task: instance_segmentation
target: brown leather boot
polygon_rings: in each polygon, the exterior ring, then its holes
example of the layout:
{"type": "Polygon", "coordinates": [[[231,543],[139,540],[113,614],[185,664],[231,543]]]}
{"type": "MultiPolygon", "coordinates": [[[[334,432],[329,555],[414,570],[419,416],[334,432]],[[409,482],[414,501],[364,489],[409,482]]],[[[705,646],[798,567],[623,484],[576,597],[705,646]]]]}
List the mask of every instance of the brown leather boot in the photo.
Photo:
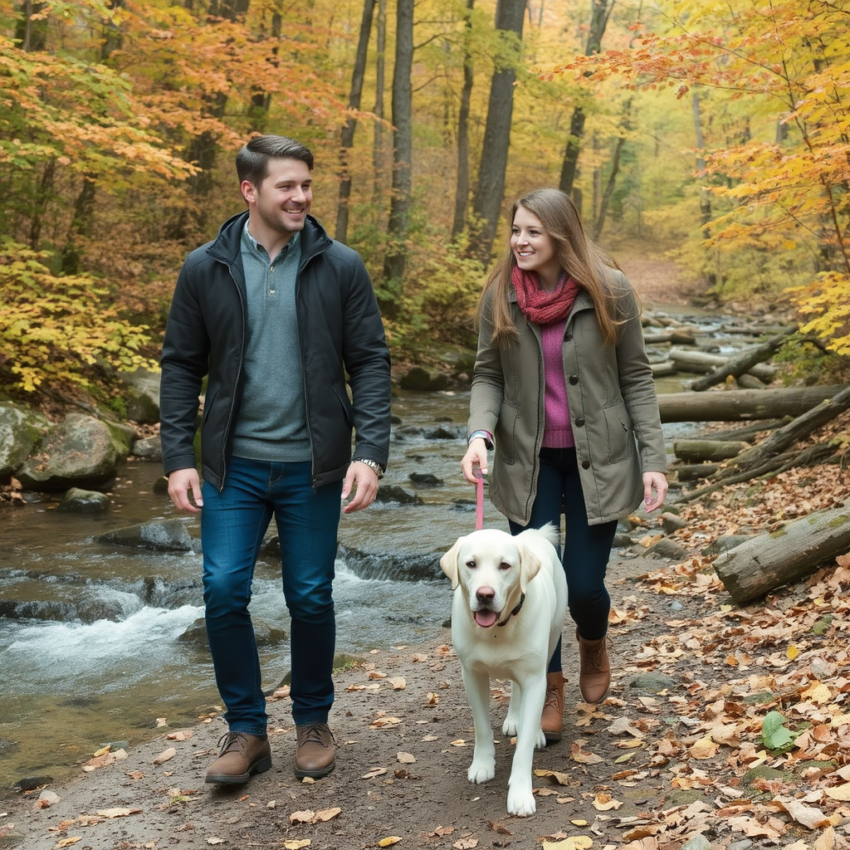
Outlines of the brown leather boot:
{"type": "Polygon", "coordinates": [[[323,777],[330,773],[335,768],[335,740],[327,724],[307,724],[295,726],[297,737],[295,763],[295,775],[300,778],[306,777],[317,778],[323,777]]]}
{"type": "Polygon", "coordinates": [[[257,736],[241,732],[229,732],[221,738],[219,756],[208,768],[205,778],[205,783],[240,784],[247,782],[253,774],[267,771],[272,767],[271,751],[267,735],[257,736]]]}
{"type": "Polygon", "coordinates": [[[597,704],[602,702],[607,698],[610,687],[610,665],[606,646],[607,636],[593,641],[583,639],[576,629],[576,636],[579,642],[580,660],[580,667],[579,686],[582,699],[589,704],[597,704]]]}
{"type": "Polygon", "coordinates": [[[563,727],[564,693],[565,680],[561,671],[551,673],[547,673],[546,695],[541,720],[541,727],[548,744],[560,741],[562,737],[563,727]]]}

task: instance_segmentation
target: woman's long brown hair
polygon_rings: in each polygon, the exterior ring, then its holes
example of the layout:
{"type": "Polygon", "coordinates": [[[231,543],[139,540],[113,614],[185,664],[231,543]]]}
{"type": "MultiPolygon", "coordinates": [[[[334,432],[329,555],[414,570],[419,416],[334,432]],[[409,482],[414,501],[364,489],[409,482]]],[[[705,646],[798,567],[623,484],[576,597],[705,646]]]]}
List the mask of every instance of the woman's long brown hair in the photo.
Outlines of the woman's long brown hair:
{"type": "MultiPolygon", "coordinates": [[[[614,345],[617,340],[618,326],[623,323],[617,319],[616,297],[603,277],[605,267],[618,268],[617,264],[586,236],[577,211],[568,196],[560,190],[546,188],[533,191],[516,201],[512,206],[510,220],[512,226],[517,209],[521,206],[539,218],[544,230],[554,240],[560,265],[592,298],[603,339],[607,345],[614,345]]],[[[492,290],[493,343],[500,345],[518,336],[510,311],[509,296],[511,288],[511,275],[517,262],[509,246],[506,252],[491,272],[485,284],[475,312],[476,325],[480,320],[485,299],[492,290]]]]}

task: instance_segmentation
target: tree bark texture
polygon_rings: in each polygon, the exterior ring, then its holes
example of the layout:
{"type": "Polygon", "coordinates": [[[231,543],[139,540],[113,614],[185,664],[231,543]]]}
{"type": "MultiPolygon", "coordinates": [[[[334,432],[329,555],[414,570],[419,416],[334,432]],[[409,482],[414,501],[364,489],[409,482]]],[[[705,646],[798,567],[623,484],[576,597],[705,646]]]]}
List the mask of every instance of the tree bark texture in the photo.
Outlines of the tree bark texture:
{"type": "MultiPolygon", "coordinates": [[[[341,131],[341,168],[335,236],[338,241],[347,242],[349,211],[349,202],[352,184],[349,168],[348,156],[354,140],[357,120],[353,114],[348,116],[347,120],[341,131]]],[[[349,100],[349,107],[352,112],[360,110],[363,84],[368,54],[368,46],[371,34],[373,13],[376,0],[364,0],[359,36],[352,76],[349,100]]]]}
{"type": "MultiPolygon", "coordinates": [[[[570,131],[567,142],[560,177],[559,188],[568,195],[572,196],[577,170],[579,156],[586,117],[581,105],[577,105],[574,109],[570,123],[570,131]]],[[[615,0],[591,0],[591,20],[586,45],[585,54],[589,56],[599,52],[601,48],[601,43],[615,0]]]]}
{"type": "Polygon", "coordinates": [[[662,422],[737,421],[763,419],[775,419],[787,416],[798,417],[825,401],[831,399],[842,391],[848,391],[844,385],[815,387],[754,390],[735,390],[707,393],[684,392],[658,395],[658,401],[662,422]]]}
{"type": "Polygon", "coordinates": [[[387,0],[377,0],[378,10],[376,25],[376,70],[375,93],[375,106],[373,110],[375,117],[373,145],[373,170],[374,174],[373,193],[374,226],[379,227],[384,168],[383,131],[385,83],[386,69],[386,12],[387,0]]]}
{"type": "Polygon", "coordinates": [[[525,14],[525,0],[498,0],[496,15],[496,29],[507,37],[515,39],[514,58],[496,66],[492,77],[481,157],[473,207],[476,218],[480,223],[475,244],[471,246],[472,251],[486,266],[489,262],[500,216],[504,193],[505,175],[508,157],[513,106],[514,86],[516,77],[515,62],[518,58],[525,14]]]}
{"type": "Polygon", "coordinates": [[[472,22],[471,13],[474,8],[474,0],[467,0],[467,13],[465,22],[463,66],[463,83],[458,117],[457,136],[457,180],[454,216],[452,228],[452,239],[456,238],[465,229],[470,183],[469,160],[469,120],[472,88],[474,83],[474,72],[472,52],[472,22]]]}
{"type": "Polygon", "coordinates": [[[800,579],[850,549],[850,507],[843,507],[813,514],[791,522],[779,531],[760,535],[722,555],[714,562],[715,571],[734,600],[740,604],[753,600],[786,583],[800,579]]]}
{"type": "Polygon", "coordinates": [[[392,112],[394,148],[391,208],[388,225],[388,241],[383,270],[384,285],[388,288],[391,297],[383,303],[384,312],[391,318],[397,314],[399,300],[401,296],[407,256],[406,241],[411,198],[411,187],[412,130],[411,121],[412,87],[411,80],[413,49],[413,28],[414,0],[397,0],[397,21],[396,48],[392,92],[392,112]]]}

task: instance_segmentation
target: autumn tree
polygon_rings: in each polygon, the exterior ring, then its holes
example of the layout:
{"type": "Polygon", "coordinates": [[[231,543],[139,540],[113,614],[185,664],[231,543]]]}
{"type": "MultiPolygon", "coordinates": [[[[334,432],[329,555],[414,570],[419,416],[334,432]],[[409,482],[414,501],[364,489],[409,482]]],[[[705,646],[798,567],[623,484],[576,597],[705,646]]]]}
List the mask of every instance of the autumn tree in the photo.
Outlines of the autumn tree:
{"type": "Polygon", "coordinates": [[[496,15],[496,30],[502,35],[504,50],[496,59],[491,79],[486,122],[473,205],[473,211],[478,223],[472,248],[476,257],[483,262],[489,261],[501,212],[505,186],[505,174],[509,152],[517,63],[519,58],[526,5],[525,0],[498,0],[496,15]]]}
{"type": "Polygon", "coordinates": [[[671,86],[682,101],[694,86],[716,93],[711,100],[722,103],[730,115],[745,103],[745,130],[729,134],[723,139],[705,133],[705,170],[700,182],[713,195],[709,247],[722,246],[724,255],[740,258],[717,269],[716,291],[720,295],[753,288],[753,277],[771,277],[772,286],[798,284],[792,291],[802,313],[810,318],[805,330],[820,334],[834,351],[850,354],[850,254],[847,243],[849,166],[846,154],[850,71],[850,14],[838,4],[816,0],[774,0],[770,3],[752,2],[736,6],[703,0],[660,4],[670,23],[664,31],[647,32],[632,51],[616,50],[568,63],[565,69],[599,78],[615,73],[637,88],[671,86]],[[777,121],[789,131],[776,138],[777,121]]]}

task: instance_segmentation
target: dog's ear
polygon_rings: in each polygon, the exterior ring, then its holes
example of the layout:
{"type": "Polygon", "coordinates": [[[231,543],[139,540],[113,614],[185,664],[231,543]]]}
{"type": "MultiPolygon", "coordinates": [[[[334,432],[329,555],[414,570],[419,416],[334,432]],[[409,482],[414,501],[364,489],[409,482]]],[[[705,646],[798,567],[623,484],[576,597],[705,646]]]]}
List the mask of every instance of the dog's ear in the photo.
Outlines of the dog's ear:
{"type": "Polygon", "coordinates": [[[466,537],[460,537],[448,552],[444,554],[440,561],[440,566],[443,571],[451,581],[453,590],[456,589],[459,583],[459,565],[458,560],[461,546],[466,537]]]}
{"type": "Polygon", "coordinates": [[[538,573],[542,565],[538,556],[528,546],[519,546],[520,556],[520,588],[522,593],[525,593],[528,584],[538,573]]]}

